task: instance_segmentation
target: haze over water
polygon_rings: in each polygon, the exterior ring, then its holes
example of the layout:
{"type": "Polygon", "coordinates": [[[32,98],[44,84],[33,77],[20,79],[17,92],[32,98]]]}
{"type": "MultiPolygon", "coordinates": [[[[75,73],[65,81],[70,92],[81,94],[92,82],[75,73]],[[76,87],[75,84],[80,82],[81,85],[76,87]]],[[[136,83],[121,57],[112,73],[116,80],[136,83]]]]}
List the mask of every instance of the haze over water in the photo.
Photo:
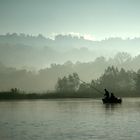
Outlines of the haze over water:
{"type": "Polygon", "coordinates": [[[84,139],[93,140],[110,140],[114,139],[121,140],[139,140],[140,132],[139,128],[140,124],[140,98],[125,98],[122,104],[114,105],[108,105],[102,104],[101,100],[89,99],[75,99],[41,100],[35,100],[13,101],[4,101],[0,102],[0,138],[3,140],[40,140],[45,140],[43,139],[52,140],[86,140],[84,139]]]}
{"type": "Polygon", "coordinates": [[[140,30],[140,0],[0,0],[0,100],[0,140],[114,140],[139,140],[140,132],[140,98],[124,98],[122,104],[114,105],[106,105],[102,103],[101,99],[91,99],[98,96],[105,88],[111,93],[113,92],[115,96],[128,97],[140,97],[140,30]],[[82,97],[82,99],[51,99],[43,100],[45,98],[59,98],[82,97]],[[17,99],[26,99],[40,98],[37,100],[14,100],[17,99]],[[38,93],[50,93],[43,95],[38,93]],[[89,99],[83,99],[85,97],[91,98],[89,99]]]}

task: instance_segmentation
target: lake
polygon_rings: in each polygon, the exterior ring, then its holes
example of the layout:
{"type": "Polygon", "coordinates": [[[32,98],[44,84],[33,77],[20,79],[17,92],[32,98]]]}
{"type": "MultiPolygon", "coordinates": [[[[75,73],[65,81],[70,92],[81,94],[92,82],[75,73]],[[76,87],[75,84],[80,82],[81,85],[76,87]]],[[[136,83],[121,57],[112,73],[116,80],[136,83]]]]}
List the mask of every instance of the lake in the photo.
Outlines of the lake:
{"type": "Polygon", "coordinates": [[[101,100],[97,99],[62,99],[40,100],[27,100],[5,101],[0,101],[0,139],[3,140],[114,140],[112,139],[121,140],[139,140],[140,134],[140,98],[124,98],[122,104],[114,105],[108,105],[102,104],[101,100]]]}

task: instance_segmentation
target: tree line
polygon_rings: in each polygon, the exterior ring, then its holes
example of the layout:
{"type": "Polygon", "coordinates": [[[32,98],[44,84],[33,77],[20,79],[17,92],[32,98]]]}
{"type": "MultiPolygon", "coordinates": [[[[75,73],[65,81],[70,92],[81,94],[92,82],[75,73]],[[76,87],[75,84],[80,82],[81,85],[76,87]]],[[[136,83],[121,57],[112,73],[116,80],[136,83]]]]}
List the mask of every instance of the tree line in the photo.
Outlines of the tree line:
{"type": "MultiPolygon", "coordinates": [[[[94,81],[100,90],[100,88],[108,87],[107,83],[113,79],[104,81],[101,82],[100,78],[105,79],[107,75],[104,75],[104,78],[103,74],[107,73],[104,71],[109,71],[107,67],[113,66],[115,70],[111,70],[116,72],[117,73],[117,77],[123,73],[124,75],[132,75],[131,77],[136,77],[129,73],[131,73],[132,72],[135,76],[139,70],[140,66],[140,55],[135,57],[131,57],[129,54],[125,53],[118,53],[114,58],[106,59],[108,58],[100,57],[96,58],[94,61],[86,62],[79,62],[73,63],[70,61],[68,61],[62,64],[51,64],[51,65],[44,68],[37,70],[39,71],[28,70],[25,68],[18,69],[16,68],[7,66],[1,63],[0,64],[0,91],[5,91],[10,89],[11,88],[16,87],[27,92],[43,92],[47,90],[52,90],[56,89],[54,88],[57,82],[58,77],[63,78],[65,75],[66,79],[68,75],[73,73],[76,72],[80,78],[82,80],[89,83],[89,81],[94,80],[94,81]],[[100,84],[97,82],[100,81],[100,84]]],[[[130,84],[127,83],[123,80],[117,81],[115,82],[119,85],[112,86],[117,88],[116,89],[124,89],[124,86],[128,86],[127,88],[128,90],[131,86],[131,89],[135,89],[136,84],[136,80],[131,80],[130,84]],[[121,88],[118,88],[118,86],[121,86],[121,88]]],[[[120,76],[117,80],[121,78],[124,76],[120,76]]],[[[110,83],[109,85],[116,84],[114,83],[110,83]]]]}
{"type": "Polygon", "coordinates": [[[118,69],[117,67],[111,66],[111,67],[109,66],[99,78],[95,80],[91,80],[91,82],[87,83],[83,81],[79,78],[78,74],[76,73],[71,74],[62,78],[58,78],[58,80],[56,86],[56,91],[64,94],[71,93],[75,92],[76,93],[86,94],[92,96],[101,96],[98,92],[98,91],[103,92],[104,88],[108,89],[110,92],[114,92],[116,95],[121,96],[139,96],[140,86],[140,70],[136,71],[138,72],[122,69],[124,68],[118,69]]]}
{"type": "Polygon", "coordinates": [[[73,73],[63,77],[59,78],[58,79],[55,88],[56,89],[52,91],[48,91],[44,93],[37,93],[35,92],[31,93],[27,93],[17,88],[13,88],[9,91],[4,92],[0,92],[0,100],[7,99],[36,99],[63,98],[90,98],[103,97],[105,87],[108,91],[115,93],[114,94],[117,96],[133,97],[140,96],[140,70],[136,71],[138,72],[122,69],[124,68],[119,69],[116,67],[113,66],[106,68],[104,72],[100,77],[95,80],[91,80],[90,82],[86,82],[82,81],[77,73],[73,73]]]}

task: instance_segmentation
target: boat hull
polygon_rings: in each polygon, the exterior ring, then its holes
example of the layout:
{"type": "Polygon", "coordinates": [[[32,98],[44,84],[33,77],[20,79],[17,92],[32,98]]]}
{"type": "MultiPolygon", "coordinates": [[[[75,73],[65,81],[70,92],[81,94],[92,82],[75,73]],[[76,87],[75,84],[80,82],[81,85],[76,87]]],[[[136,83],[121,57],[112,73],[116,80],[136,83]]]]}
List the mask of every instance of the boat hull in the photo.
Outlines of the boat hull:
{"type": "Polygon", "coordinates": [[[122,99],[121,98],[117,98],[113,100],[107,99],[102,99],[102,100],[104,104],[109,103],[113,104],[114,102],[114,104],[121,103],[122,103],[122,99]]]}

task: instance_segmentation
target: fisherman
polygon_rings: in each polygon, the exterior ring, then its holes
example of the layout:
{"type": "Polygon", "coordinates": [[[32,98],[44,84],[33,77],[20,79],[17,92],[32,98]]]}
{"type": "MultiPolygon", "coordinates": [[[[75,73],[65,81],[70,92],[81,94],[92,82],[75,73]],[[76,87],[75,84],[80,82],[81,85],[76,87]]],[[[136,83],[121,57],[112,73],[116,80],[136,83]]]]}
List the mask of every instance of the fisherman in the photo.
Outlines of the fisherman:
{"type": "Polygon", "coordinates": [[[113,101],[116,99],[116,98],[113,93],[111,93],[110,100],[113,101]]]}
{"type": "Polygon", "coordinates": [[[105,99],[109,99],[109,92],[106,88],[105,90],[104,88],[105,94],[104,93],[105,99]]]}
{"type": "Polygon", "coordinates": [[[121,103],[122,101],[122,99],[120,98],[114,97],[116,96],[112,93],[108,93],[110,92],[106,90],[108,89],[104,89],[105,93],[104,96],[103,100],[102,98],[103,103],[121,103]]]}

